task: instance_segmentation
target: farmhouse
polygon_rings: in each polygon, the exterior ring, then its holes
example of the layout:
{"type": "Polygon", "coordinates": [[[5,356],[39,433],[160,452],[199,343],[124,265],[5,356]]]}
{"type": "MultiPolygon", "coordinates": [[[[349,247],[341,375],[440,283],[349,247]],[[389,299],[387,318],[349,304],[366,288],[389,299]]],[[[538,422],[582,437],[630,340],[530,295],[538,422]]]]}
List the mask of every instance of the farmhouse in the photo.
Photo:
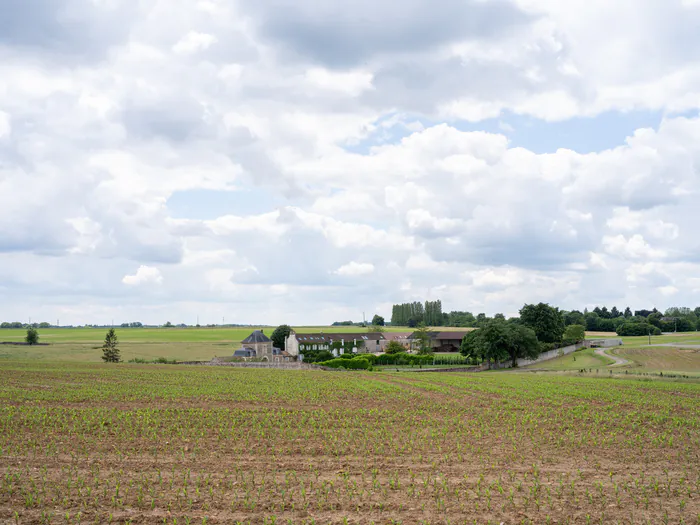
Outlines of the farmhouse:
{"type": "Polygon", "coordinates": [[[286,341],[286,351],[293,356],[297,356],[302,352],[308,350],[326,350],[332,352],[342,348],[357,353],[373,353],[383,351],[382,343],[385,341],[384,334],[378,332],[370,333],[319,333],[297,334],[295,331],[291,332],[286,341]]]}
{"type": "Polygon", "coordinates": [[[242,358],[246,360],[253,359],[257,359],[263,361],[276,362],[296,361],[296,357],[287,352],[273,346],[272,341],[266,336],[262,330],[256,330],[241,342],[242,348],[234,352],[234,357],[242,358]]]}
{"type": "MultiPolygon", "coordinates": [[[[433,331],[428,333],[430,340],[430,346],[434,352],[458,352],[460,348],[462,340],[470,331],[443,331],[439,332],[433,331]]],[[[416,338],[416,334],[415,332],[409,336],[412,349],[416,349],[418,345],[416,338]]]]}

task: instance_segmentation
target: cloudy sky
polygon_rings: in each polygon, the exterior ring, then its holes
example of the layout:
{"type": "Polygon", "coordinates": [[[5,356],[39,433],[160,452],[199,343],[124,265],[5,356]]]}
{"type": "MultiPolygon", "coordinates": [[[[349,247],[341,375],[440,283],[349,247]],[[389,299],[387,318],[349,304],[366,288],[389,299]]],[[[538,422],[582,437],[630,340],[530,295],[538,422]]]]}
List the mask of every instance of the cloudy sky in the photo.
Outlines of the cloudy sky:
{"type": "Polygon", "coordinates": [[[214,322],[315,324],[389,313],[391,303],[440,298],[446,310],[515,314],[524,302],[544,301],[569,309],[600,304],[637,307],[700,306],[700,0],[364,0],[3,0],[0,4],[0,320],[61,320],[61,324],[124,322],[214,322]]]}

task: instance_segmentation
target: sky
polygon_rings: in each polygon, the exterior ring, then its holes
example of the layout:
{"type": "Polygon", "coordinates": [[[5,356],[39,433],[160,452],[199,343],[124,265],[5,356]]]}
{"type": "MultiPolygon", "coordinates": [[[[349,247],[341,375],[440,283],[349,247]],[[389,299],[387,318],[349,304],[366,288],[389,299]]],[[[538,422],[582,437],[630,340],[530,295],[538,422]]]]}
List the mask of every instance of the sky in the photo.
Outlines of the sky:
{"type": "Polygon", "coordinates": [[[5,0],[0,3],[0,320],[59,320],[60,324],[161,323],[322,324],[380,314],[389,318],[392,303],[442,299],[443,309],[515,315],[524,303],[545,302],[570,310],[599,305],[640,308],[700,305],[700,0],[354,0],[139,0],[5,0]]]}

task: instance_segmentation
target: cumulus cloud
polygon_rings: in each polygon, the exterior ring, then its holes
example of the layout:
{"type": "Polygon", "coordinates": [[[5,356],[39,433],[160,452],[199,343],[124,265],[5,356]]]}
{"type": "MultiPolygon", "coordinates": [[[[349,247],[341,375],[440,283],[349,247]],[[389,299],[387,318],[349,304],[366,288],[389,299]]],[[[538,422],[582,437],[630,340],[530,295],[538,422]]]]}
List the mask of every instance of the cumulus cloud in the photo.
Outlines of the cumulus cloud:
{"type": "Polygon", "coordinates": [[[353,261],[349,263],[338,268],[334,273],[340,276],[347,277],[360,276],[364,275],[368,275],[374,272],[374,265],[369,263],[358,263],[353,261]]]}
{"type": "Polygon", "coordinates": [[[438,1],[326,3],[279,0],[268,2],[82,2],[71,0],[10,1],[0,8],[0,273],[7,299],[0,307],[0,318],[25,317],[25,310],[80,323],[97,314],[162,323],[165,308],[191,322],[197,310],[205,322],[215,322],[226,309],[226,319],[307,324],[345,319],[398,302],[440,297],[446,309],[515,313],[524,301],[546,300],[570,308],[605,302],[644,307],[693,302],[699,285],[700,239],[695,233],[700,172],[700,42],[696,30],[700,12],[691,2],[604,3],[588,0],[438,1]],[[553,123],[607,114],[617,121],[650,110],[661,120],[611,140],[610,147],[584,153],[571,141],[545,154],[516,145],[513,135],[547,133],[553,123]],[[176,215],[169,203],[176,192],[188,205],[176,215]],[[110,313],[115,295],[123,307],[110,313]]]}
{"type": "Polygon", "coordinates": [[[163,278],[159,269],[158,268],[141,265],[134,275],[127,275],[123,277],[122,281],[125,285],[136,286],[147,284],[162,284],[163,278]]]}

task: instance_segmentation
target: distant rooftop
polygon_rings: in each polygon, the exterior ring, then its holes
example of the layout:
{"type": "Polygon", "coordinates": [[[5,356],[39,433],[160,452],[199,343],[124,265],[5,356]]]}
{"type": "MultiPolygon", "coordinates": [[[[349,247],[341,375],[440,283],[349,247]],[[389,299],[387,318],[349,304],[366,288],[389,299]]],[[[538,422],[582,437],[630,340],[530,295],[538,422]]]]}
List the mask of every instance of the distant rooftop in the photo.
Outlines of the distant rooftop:
{"type": "Polygon", "coordinates": [[[243,344],[260,343],[270,342],[271,341],[261,330],[256,330],[250,335],[242,341],[243,344]]]}

